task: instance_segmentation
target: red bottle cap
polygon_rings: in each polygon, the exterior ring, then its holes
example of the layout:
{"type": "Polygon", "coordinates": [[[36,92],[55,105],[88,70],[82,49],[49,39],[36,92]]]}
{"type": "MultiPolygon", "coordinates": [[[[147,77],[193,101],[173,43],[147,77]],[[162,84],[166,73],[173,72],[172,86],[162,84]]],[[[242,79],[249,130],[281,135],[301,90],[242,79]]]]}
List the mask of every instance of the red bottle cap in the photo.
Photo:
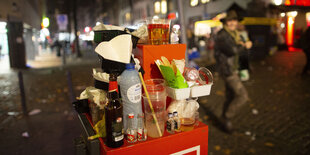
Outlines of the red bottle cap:
{"type": "Polygon", "coordinates": [[[132,114],[128,114],[128,118],[132,119],[133,117],[134,119],[134,114],[130,113],[132,114]]]}

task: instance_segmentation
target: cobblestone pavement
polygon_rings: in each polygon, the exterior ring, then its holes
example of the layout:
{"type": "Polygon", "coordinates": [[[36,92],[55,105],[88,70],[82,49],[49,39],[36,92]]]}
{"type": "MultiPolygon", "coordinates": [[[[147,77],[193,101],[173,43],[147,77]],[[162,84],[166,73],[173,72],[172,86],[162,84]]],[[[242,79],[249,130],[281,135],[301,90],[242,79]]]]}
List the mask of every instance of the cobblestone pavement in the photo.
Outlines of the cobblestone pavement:
{"type": "MultiPolygon", "coordinates": [[[[275,56],[265,59],[264,61],[252,63],[253,69],[251,76],[251,80],[245,83],[247,89],[251,100],[239,113],[233,120],[235,131],[233,134],[226,134],[219,128],[219,124],[217,118],[221,113],[222,105],[224,101],[224,88],[223,81],[217,77],[212,89],[211,95],[200,99],[200,119],[209,126],[209,154],[212,155],[269,154],[277,155],[304,154],[310,154],[310,115],[309,111],[310,105],[310,78],[299,75],[305,62],[303,53],[299,52],[278,52],[275,56]]],[[[36,115],[25,117],[21,115],[20,101],[17,76],[16,71],[0,75],[0,154],[74,154],[74,150],[73,139],[79,136],[81,130],[78,120],[69,100],[66,75],[66,71],[71,71],[74,88],[77,96],[86,86],[93,86],[93,80],[91,74],[91,68],[100,66],[94,59],[94,63],[88,63],[87,65],[71,66],[59,68],[28,70],[23,71],[28,110],[39,109],[43,111],[36,115]],[[6,112],[20,112],[15,116],[8,116],[6,112]],[[22,137],[22,132],[29,132],[29,138],[22,137]]]]}
{"type": "Polygon", "coordinates": [[[249,93],[250,100],[246,106],[240,110],[238,114],[233,120],[235,131],[231,136],[221,131],[216,117],[221,116],[221,111],[224,100],[224,82],[218,78],[215,82],[210,96],[202,98],[200,98],[200,118],[210,127],[209,136],[209,155],[234,154],[238,155],[243,154],[268,154],[275,155],[310,154],[310,114],[309,110],[310,106],[310,78],[300,76],[305,60],[303,52],[278,52],[275,56],[265,59],[264,61],[252,63],[253,71],[250,81],[244,83],[249,93]]]}

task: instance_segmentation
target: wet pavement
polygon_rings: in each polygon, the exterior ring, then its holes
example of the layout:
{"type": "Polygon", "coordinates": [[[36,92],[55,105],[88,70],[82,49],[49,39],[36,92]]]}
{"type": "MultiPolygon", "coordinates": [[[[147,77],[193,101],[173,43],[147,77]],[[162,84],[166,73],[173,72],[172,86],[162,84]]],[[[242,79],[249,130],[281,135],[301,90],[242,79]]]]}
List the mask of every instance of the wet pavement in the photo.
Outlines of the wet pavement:
{"type": "MultiPolygon", "coordinates": [[[[250,81],[244,83],[249,93],[250,99],[249,103],[243,108],[233,120],[235,131],[233,134],[227,134],[220,129],[217,117],[221,114],[221,110],[224,99],[224,85],[222,80],[217,77],[213,86],[210,96],[200,98],[200,119],[209,126],[209,155],[272,154],[310,154],[310,78],[308,77],[301,77],[300,73],[305,62],[304,54],[300,52],[278,52],[275,56],[266,58],[265,60],[252,63],[253,72],[250,81]]],[[[58,67],[46,69],[31,69],[23,70],[28,112],[38,108],[42,111],[37,114],[25,117],[22,115],[17,75],[16,71],[12,71],[0,74],[0,154],[74,154],[74,148],[73,139],[80,135],[81,129],[76,114],[73,110],[69,99],[66,72],[71,70],[75,94],[78,95],[85,87],[93,85],[93,80],[91,74],[93,67],[99,67],[99,64],[96,59],[90,63],[79,65],[73,65],[65,67],[58,67]],[[7,112],[18,112],[19,114],[9,116],[7,112]],[[26,131],[29,135],[29,137],[22,136],[26,131]]]]}
{"type": "Polygon", "coordinates": [[[236,117],[232,120],[235,130],[233,134],[227,134],[220,129],[220,123],[216,120],[221,114],[222,106],[225,99],[224,95],[224,83],[221,79],[216,80],[212,89],[211,95],[200,99],[200,118],[210,127],[209,136],[209,155],[225,155],[230,154],[234,155],[247,154],[267,154],[275,155],[310,154],[310,86],[310,77],[304,77],[300,76],[302,68],[305,63],[305,58],[303,52],[278,52],[275,56],[267,58],[263,61],[251,63],[253,71],[251,75],[251,79],[244,84],[248,91],[250,100],[246,106],[240,110],[236,117]]]}

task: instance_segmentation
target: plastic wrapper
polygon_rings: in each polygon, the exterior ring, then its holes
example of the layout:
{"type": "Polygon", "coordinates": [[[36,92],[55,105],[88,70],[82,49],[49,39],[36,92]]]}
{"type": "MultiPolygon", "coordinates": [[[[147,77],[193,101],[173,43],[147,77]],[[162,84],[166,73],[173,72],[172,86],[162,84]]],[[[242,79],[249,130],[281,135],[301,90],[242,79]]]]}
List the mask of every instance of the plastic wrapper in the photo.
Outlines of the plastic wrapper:
{"type": "Polygon", "coordinates": [[[131,33],[132,35],[137,37],[140,38],[139,43],[147,43],[148,41],[148,33],[147,26],[145,25],[140,26],[137,30],[136,30],[131,33]]]}
{"type": "Polygon", "coordinates": [[[195,100],[188,100],[186,106],[185,105],[184,110],[182,116],[184,118],[191,118],[195,117],[195,114],[196,112],[199,108],[199,103],[195,100]]]}
{"type": "Polygon", "coordinates": [[[170,113],[177,111],[180,118],[194,118],[195,116],[195,114],[199,108],[199,103],[195,100],[187,100],[189,101],[183,100],[174,100],[169,106],[167,110],[170,113]]]}
{"type": "Polygon", "coordinates": [[[168,110],[168,113],[172,113],[176,111],[177,112],[178,112],[179,117],[182,117],[184,109],[186,106],[186,100],[174,100],[169,106],[167,110],[168,110]]]}

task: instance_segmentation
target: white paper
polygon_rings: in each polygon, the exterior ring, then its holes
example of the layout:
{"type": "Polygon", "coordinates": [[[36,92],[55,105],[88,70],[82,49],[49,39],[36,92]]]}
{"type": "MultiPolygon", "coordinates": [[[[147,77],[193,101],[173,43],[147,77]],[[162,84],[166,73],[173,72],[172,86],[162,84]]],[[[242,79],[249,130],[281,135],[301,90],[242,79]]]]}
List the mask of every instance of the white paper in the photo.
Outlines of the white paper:
{"type": "Polygon", "coordinates": [[[126,63],[130,63],[130,60],[132,52],[132,44],[131,35],[127,34],[123,34],[125,35],[120,35],[107,42],[102,42],[95,48],[95,52],[97,53],[106,59],[119,62],[126,63]]]}
{"type": "Polygon", "coordinates": [[[120,27],[112,25],[98,24],[100,25],[98,25],[94,27],[93,28],[94,31],[109,30],[119,30],[124,31],[124,28],[122,27],[120,27]]]}

